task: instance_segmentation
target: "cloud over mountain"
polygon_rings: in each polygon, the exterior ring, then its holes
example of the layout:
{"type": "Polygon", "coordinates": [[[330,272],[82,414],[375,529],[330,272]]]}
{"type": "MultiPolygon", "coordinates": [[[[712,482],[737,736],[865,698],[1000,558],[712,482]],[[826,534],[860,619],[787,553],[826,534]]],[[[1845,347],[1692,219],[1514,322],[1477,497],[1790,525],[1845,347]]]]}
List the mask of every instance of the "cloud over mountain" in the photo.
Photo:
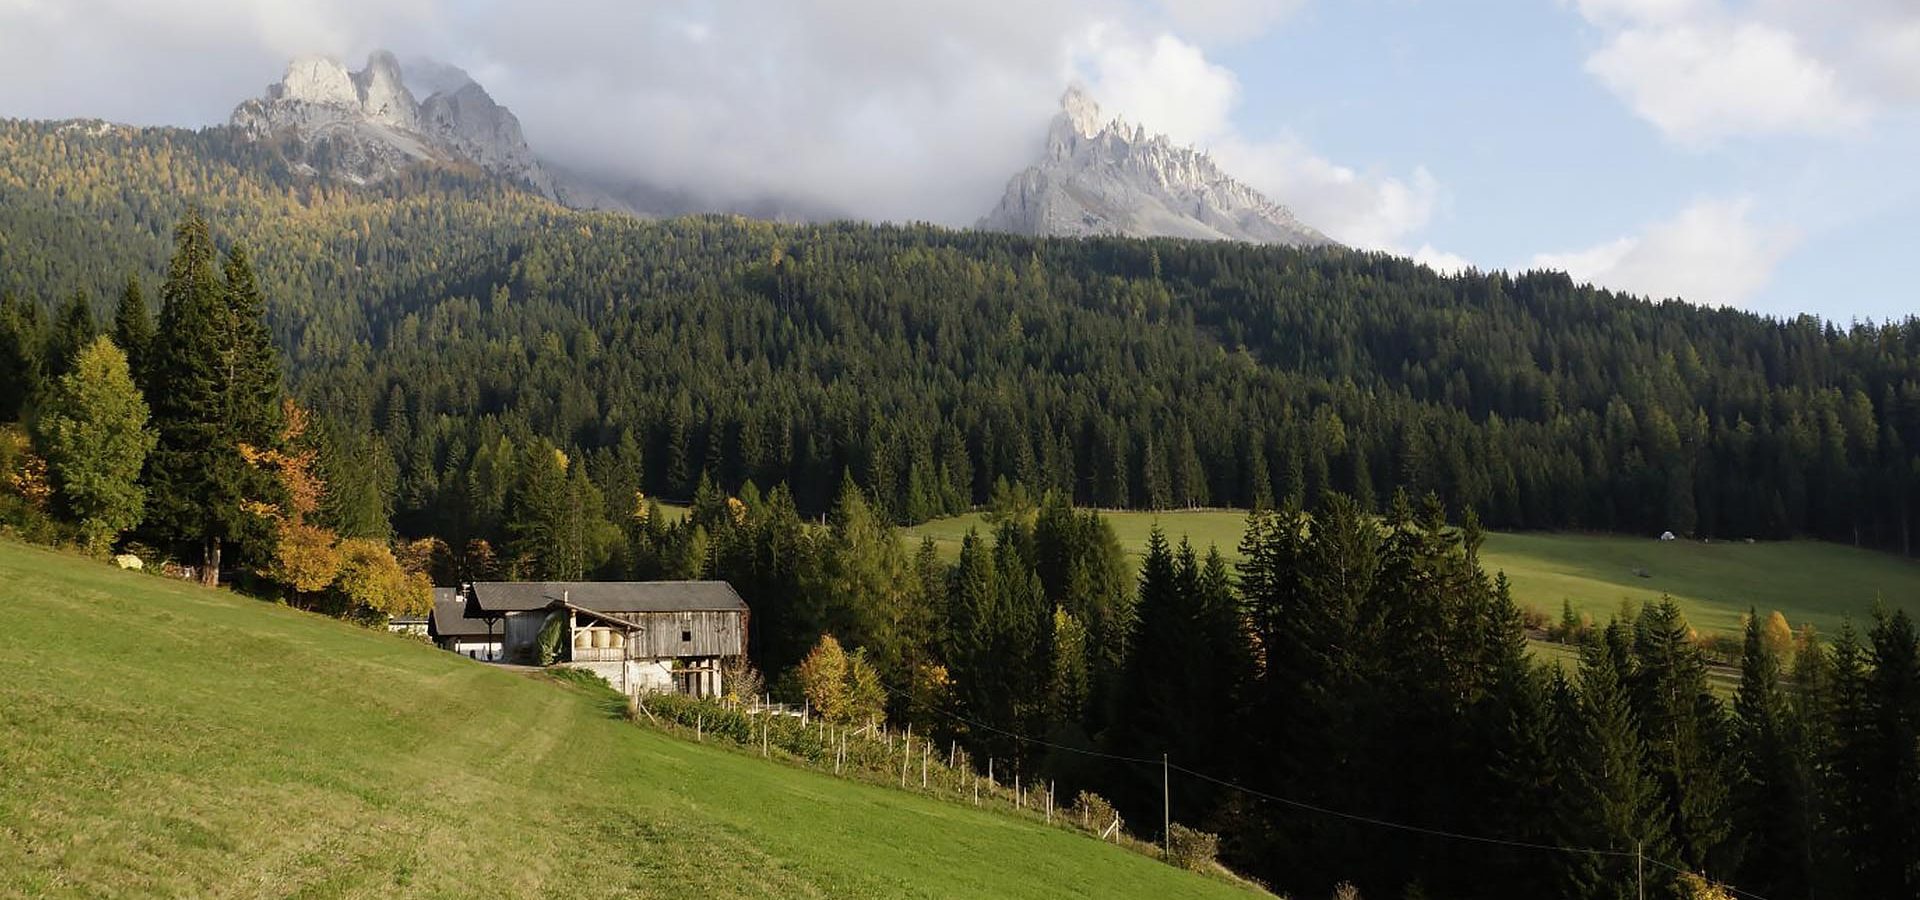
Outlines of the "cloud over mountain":
{"type": "Polygon", "coordinates": [[[1242,88],[1203,48],[1247,39],[1286,22],[1299,0],[1209,0],[1203,3],[1120,0],[937,0],[907,5],[871,0],[801,0],[777,5],[731,0],[670,0],[641,4],[594,0],[564,4],[484,4],[471,0],[0,0],[0,113],[35,117],[97,116],[143,124],[212,124],[280,75],[289,58],[317,54],[356,61],[378,46],[392,48],[403,61],[429,57],[461,67],[518,116],[533,150],[565,167],[605,178],[630,178],[726,204],[772,195],[865,218],[970,224],[1042,146],[1058,93],[1076,78],[1091,85],[1112,110],[1183,141],[1202,141],[1235,174],[1351,243],[1382,246],[1424,223],[1421,204],[1392,199],[1421,186],[1417,175],[1375,177],[1322,159],[1291,139],[1247,139],[1229,124],[1242,88]]]}

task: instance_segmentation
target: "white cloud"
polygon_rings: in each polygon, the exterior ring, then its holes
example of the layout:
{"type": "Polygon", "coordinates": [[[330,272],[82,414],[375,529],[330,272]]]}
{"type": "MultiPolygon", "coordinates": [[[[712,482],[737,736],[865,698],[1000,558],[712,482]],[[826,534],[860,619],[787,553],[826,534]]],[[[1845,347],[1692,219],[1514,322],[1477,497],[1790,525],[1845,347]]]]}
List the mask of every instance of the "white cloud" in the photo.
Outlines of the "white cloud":
{"type": "Polygon", "coordinates": [[[1670,136],[1687,144],[1703,144],[1729,135],[1783,133],[1832,133],[1859,126],[1869,117],[1869,106],[1848,94],[1830,67],[1806,54],[1793,34],[1765,24],[1745,23],[1729,26],[1688,24],[1626,29],[1588,59],[1586,68],[1644,117],[1670,136]]]}
{"type": "Polygon", "coordinates": [[[1296,12],[1305,5],[1306,0],[1159,0],[1159,4],[1173,29],[1181,34],[1206,43],[1234,43],[1256,38],[1296,12]]]}
{"type": "Polygon", "coordinates": [[[1410,255],[1416,263],[1424,265],[1442,275],[1456,275],[1474,267],[1473,263],[1463,256],[1438,249],[1430,244],[1424,244],[1410,255]]]}
{"type": "Polygon", "coordinates": [[[1442,191],[1430,172],[1374,173],[1326,159],[1292,136],[1250,136],[1232,121],[1243,88],[1234,73],[1206,56],[1206,41],[1256,36],[1294,13],[1306,0],[929,0],[801,0],[773,5],[747,0],[585,0],[552,7],[437,0],[0,0],[0,114],[48,118],[95,115],[138,123],[197,125],[223,121],[236,102],[260,92],[298,53],[329,53],[356,64],[373,47],[388,47],[403,59],[436,58],[466,69],[519,116],[535,151],[576,168],[641,178],[666,187],[702,186],[721,202],[772,194],[861,217],[968,225],[991,208],[1009,177],[1033,161],[1060,92],[1076,76],[1113,112],[1214,152],[1225,167],[1341,241],[1375,250],[1409,247],[1437,209],[1442,191]]]}
{"type": "Polygon", "coordinates": [[[1430,222],[1444,198],[1439,180],[1422,166],[1404,176],[1362,172],[1323,157],[1291,134],[1268,138],[1250,137],[1235,125],[1231,115],[1243,89],[1232,72],[1207,60],[1198,47],[1166,34],[1144,39],[1113,26],[1095,27],[1076,46],[1076,76],[1084,80],[1107,112],[1210,152],[1227,172],[1293,210],[1300,219],[1343,243],[1362,248],[1403,252],[1406,241],[1430,222]]]}
{"type": "Polygon", "coordinates": [[[1229,70],[1209,61],[1198,47],[1166,33],[1144,38],[1108,22],[1091,27],[1071,48],[1073,76],[1081,78],[1108,115],[1116,114],[1186,144],[1202,144],[1232,134],[1231,113],[1241,90],[1237,77],[1229,70]]]}
{"type": "Polygon", "coordinates": [[[1715,0],[1578,0],[1578,8],[1585,18],[1596,23],[1614,23],[1637,24],[1675,22],[1696,18],[1713,11],[1715,0]]]}
{"type": "Polygon", "coordinates": [[[1587,58],[1586,69],[1640,115],[1679,142],[1700,147],[1726,137],[1785,134],[1830,135],[1852,132],[1886,109],[1920,102],[1920,4],[1901,0],[1575,0],[1581,16],[1601,30],[1603,41],[1587,58]]]}
{"type": "Polygon", "coordinates": [[[1672,218],[1649,225],[1638,234],[1614,239],[1585,249],[1535,255],[1531,268],[1565,271],[1578,280],[1659,299],[1677,297],[1699,303],[1740,305],[1768,284],[1777,265],[1793,247],[1798,238],[1790,229],[1755,222],[1751,198],[1698,200],[1672,218]]]}

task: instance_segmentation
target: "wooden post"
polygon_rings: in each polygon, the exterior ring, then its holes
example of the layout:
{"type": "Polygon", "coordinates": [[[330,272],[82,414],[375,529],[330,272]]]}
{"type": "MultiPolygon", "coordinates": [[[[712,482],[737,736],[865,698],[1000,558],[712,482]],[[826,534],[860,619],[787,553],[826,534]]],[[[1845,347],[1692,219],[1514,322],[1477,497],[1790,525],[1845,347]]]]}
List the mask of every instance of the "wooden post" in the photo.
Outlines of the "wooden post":
{"type": "Polygon", "coordinates": [[[994,759],[990,756],[989,763],[989,770],[987,774],[988,781],[990,788],[997,783],[994,780],[994,759]]]}
{"type": "Polygon", "coordinates": [[[1163,753],[1163,852],[1170,852],[1170,762],[1167,754],[1163,753]]]}
{"type": "Polygon", "coordinates": [[[948,767],[951,769],[957,767],[957,739],[950,741],[950,753],[948,767]]]}
{"type": "Polygon", "coordinates": [[[1050,780],[1047,784],[1045,793],[1046,819],[1047,823],[1051,825],[1053,810],[1053,785],[1050,780]]]}
{"type": "Polygon", "coordinates": [[[1020,775],[1017,769],[1014,784],[1014,789],[1016,804],[1016,808],[1024,808],[1022,797],[1020,775]]]}
{"type": "Polygon", "coordinates": [[[769,737],[770,723],[770,714],[763,717],[762,721],[763,741],[763,757],[770,757],[770,741],[769,737]]]}
{"type": "Polygon", "coordinates": [[[697,742],[703,742],[703,713],[697,715],[696,730],[696,738],[697,742]]]}
{"type": "Polygon", "coordinates": [[[973,778],[973,801],[976,806],[980,806],[979,787],[979,775],[976,773],[973,778]]]}
{"type": "Polygon", "coordinates": [[[928,786],[928,766],[930,751],[930,742],[923,743],[922,776],[922,787],[924,791],[928,786]]]}

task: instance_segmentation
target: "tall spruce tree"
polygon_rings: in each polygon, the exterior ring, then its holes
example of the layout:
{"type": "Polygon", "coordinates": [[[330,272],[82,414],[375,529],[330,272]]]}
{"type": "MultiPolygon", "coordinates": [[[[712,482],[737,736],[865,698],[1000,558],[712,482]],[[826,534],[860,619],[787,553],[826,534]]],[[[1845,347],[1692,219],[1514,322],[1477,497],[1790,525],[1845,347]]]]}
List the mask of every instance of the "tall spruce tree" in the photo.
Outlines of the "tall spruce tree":
{"type": "Polygon", "coordinates": [[[136,384],[147,391],[147,373],[150,349],[154,338],[154,326],[141,283],[137,276],[129,275],[115,311],[112,326],[113,340],[126,356],[129,369],[136,384]]]}
{"type": "Polygon", "coordinates": [[[1866,687],[1867,726],[1849,737],[1860,745],[1856,752],[1864,763],[1865,789],[1861,793],[1872,800],[1864,818],[1865,838],[1856,849],[1860,866],[1859,896],[1890,897],[1920,896],[1920,641],[1911,618],[1903,609],[1891,613],[1881,610],[1870,633],[1871,661],[1866,687]]]}
{"type": "Polygon", "coordinates": [[[150,376],[152,414],[160,440],[148,463],[149,525],[158,538],[198,550],[203,583],[217,585],[226,547],[237,542],[254,552],[271,536],[266,520],[249,509],[250,503],[274,501],[278,486],[270,474],[246,462],[241,447],[270,448],[279,439],[280,387],[277,361],[264,324],[264,301],[244,252],[237,249],[226,257],[226,281],[216,275],[217,254],[206,220],[193,212],[175,229],[175,249],[163,288],[160,331],[167,339],[156,343],[150,376]]]}
{"type": "Polygon", "coordinates": [[[44,352],[40,308],[35,304],[21,299],[10,291],[0,293],[0,422],[16,421],[21,418],[39,392],[45,380],[44,352]]]}
{"type": "Polygon", "coordinates": [[[51,378],[59,378],[72,371],[81,352],[92,343],[99,330],[90,300],[84,291],[76,291],[68,297],[57,314],[49,341],[46,357],[51,378]]]}
{"type": "MultiPolygon", "coordinates": [[[[1657,782],[1648,775],[1644,749],[1627,689],[1611,652],[1591,644],[1582,653],[1577,690],[1570,698],[1573,704],[1560,713],[1564,728],[1557,756],[1565,767],[1558,773],[1561,845],[1607,851],[1612,855],[1571,855],[1567,861],[1562,896],[1584,900],[1631,900],[1636,897],[1636,853],[1662,859],[1668,854],[1668,817],[1657,782]]],[[[1656,873],[1648,883],[1657,884],[1663,881],[1656,873]]]]}
{"type": "Polygon", "coordinates": [[[1809,847],[1810,842],[1806,769],[1797,755],[1791,711],[1779,658],[1764,632],[1765,627],[1755,610],[1749,610],[1744,632],[1741,679],[1735,702],[1738,740],[1735,744],[1738,776],[1734,793],[1737,829],[1745,843],[1737,883],[1763,896],[1806,897],[1812,888],[1809,847]]]}
{"type": "Polygon", "coordinates": [[[1731,830],[1728,813],[1729,789],[1726,724],[1723,707],[1708,686],[1705,661],[1675,601],[1666,597],[1644,607],[1633,628],[1633,655],[1638,665],[1628,681],[1651,773],[1660,787],[1679,860],[1696,871],[1718,871],[1733,862],[1720,853],[1731,830]]]}

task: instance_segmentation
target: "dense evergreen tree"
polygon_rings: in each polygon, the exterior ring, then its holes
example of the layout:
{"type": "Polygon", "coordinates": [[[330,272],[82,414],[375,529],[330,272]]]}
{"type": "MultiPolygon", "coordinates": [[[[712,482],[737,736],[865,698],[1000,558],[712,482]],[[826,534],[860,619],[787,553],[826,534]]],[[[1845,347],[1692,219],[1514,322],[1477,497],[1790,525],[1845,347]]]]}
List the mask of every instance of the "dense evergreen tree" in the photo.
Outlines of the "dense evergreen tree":
{"type": "MultiPolygon", "coordinates": [[[[1639,724],[1634,719],[1629,693],[1613,655],[1600,646],[1588,646],[1581,656],[1578,697],[1562,694],[1562,702],[1573,704],[1559,713],[1566,729],[1559,742],[1559,756],[1565,767],[1558,777],[1561,823],[1561,845],[1605,851],[1612,855],[1573,854],[1565,868],[1564,897],[1627,900],[1636,896],[1636,855],[1664,858],[1668,852],[1670,816],[1660,796],[1660,784],[1649,775],[1639,724]]],[[[1655,875],[1654,883],[1671,880],[1664,872],[1655,875]]]]}
{"type": "Polygon", "coordinates": [[[151,499],[149,523],[157,537],[196,548],[201,564],[201,580],[218,584],[226,545],[263,542],[267,537],[262,519],[247,510],[247,503],[271,496],[277,489],[270,477],[244,459],[241,447],[271,448],[278,437],[279,404],[277,363],[260,319],[264,306],[243,252],[228,253],[225,282],[215,275],[216,251],[206,221],[196,214],[185,219],[176,230],[176,250],[165,281],[160,330],[167,339],[158,343],[153,362],[153,416],[160,441],[149,459],[147,478],[151,499]]]}
{"type": "Polygon", "coordinates": [[[116,308],[112,324],[112,335],[115,343],[125,354],[135,383],[146,390],[148,359],[154,339],[154,323],[138,276],[129,276],[116,308]]]}
{"type": "Polygon", "coordinates": [[[1750,609],[1745,626],[1740,683],[1735,703],[1737,727],[1735,744],[1738,778],[1733,794],[1737,821],[1744,825],[1744,850],[1737,883],[1762,896],[1807,897],[1812,889],[1814,873],[1810,869],[1812,843],[1809,772],[1795,737],[1795,718],[1781,661],[1765,635],[1761,618],[1750,609]]]}
{"type": "Polygon", "coordinates": [[[10,291],[0,292],[0,421],[18,421],[37,396],[45,379],[44,358],[42,343],[43,324],[39,306],[22,300],[10,291]]]}
{"type": "Polygon", "coordinates": [[[94,342],[100,331],[90,300],[84,292],[77,291],[68,297],[56,315],[46,354],[50,377],[60,378],[74,370],[80,353],[94,342]]]}

